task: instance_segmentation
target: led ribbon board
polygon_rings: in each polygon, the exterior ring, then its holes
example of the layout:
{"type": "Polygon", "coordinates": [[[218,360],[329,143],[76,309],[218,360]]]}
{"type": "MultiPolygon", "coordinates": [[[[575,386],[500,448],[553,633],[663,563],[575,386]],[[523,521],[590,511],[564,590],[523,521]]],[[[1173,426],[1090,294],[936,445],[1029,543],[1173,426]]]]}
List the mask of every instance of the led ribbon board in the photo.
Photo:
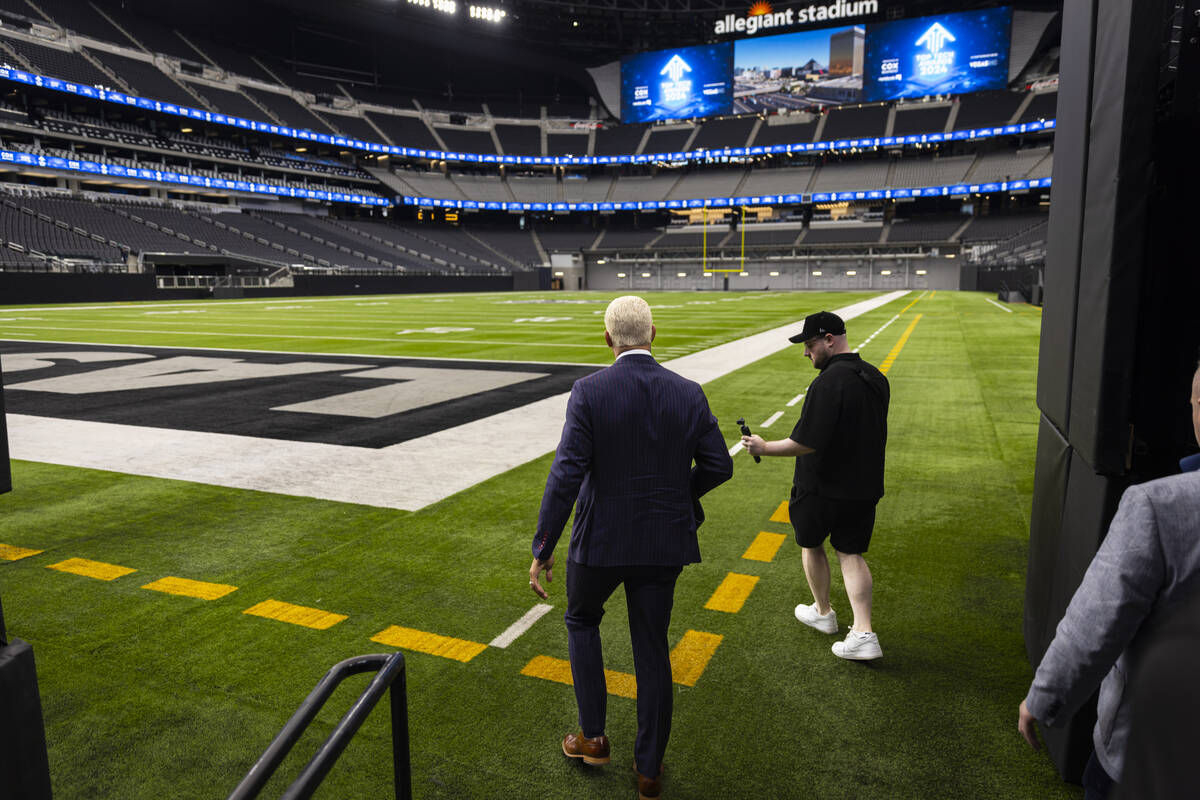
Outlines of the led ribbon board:
{"type": "Polygon", "coordinates": [[[985,10],[901,20],[870,26],[868,30],[863,85],[864,100],[870,102],[934,95],[958,94],[991,89],[1003,89],[1007,86],[1012,9],[1004,7],[985,10]]]}
{"type": "Polygon", "coordinates": [[[710,116],[731,113],[732,103],[733,45],[728,43],[643,53],[621,59],[621,120],[626,123],[710,116]]]}

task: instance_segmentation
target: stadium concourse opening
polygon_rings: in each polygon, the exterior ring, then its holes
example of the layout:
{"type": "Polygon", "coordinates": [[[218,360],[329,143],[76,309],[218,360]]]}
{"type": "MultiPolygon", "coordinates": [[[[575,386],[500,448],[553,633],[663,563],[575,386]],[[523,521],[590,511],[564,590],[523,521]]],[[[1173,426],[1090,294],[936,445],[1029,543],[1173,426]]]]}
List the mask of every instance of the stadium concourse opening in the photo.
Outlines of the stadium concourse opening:
{"type": "MultiPolygon", "coordinates": [[[[6,0],[0,19],[0,347],[13,491],[1,496],[0,555],[8,629],[37,649],[37,682],[20,694],[44,725],[28,796],[149,798],[231,791],[329,666],[373,650],[405,652],[414,796],[618,795],[629,790],[628,770],[582,775],[555,750],[574,720],[558,581],[544,604],[525,594],[523,560],[572,382],[612,362],[602,337],[605,304],[623,293],[647,297],[658,328],[654,356],[703,386],[735,462],[735,478],[705,499],[704,560],[680,577],[670,639],[676,715],[664,787],[668,796],[1077,796],[1069,770],[1024,754],[1009,719],[1030,678],[1020,630],[1038,435],[1037,354],[1047,276],[1051,198],[1066,176],[1055,149],[1061,121],[1078,126],[1078,108],[1059,110],[1064,17],[1060,2],[821,2],[765,8],[748,0],[419,3],[213,0],[203,4],[134,0],[6,0]],[[791,616],[804,594],[799,552],[786,543],[788,464],[746,459],[734,419],[766,434],[795,424],[815,370],[786,339],[813,310],[835,310],[847,321],[852,345],[892,381],[887,493],[879,508],[877,624],[887,626],[888,660],[849,672],[791,616]],[[986,754],[987,770],[963,770],[947,753],[986,754]],[[837,739],[838,765],[809,749],[837,739]],[[957,652],[951,687],[943,656],[957,652]]],[[[387,725],[376,713],[323,782],[330,796],[375,796],[392,784],[387,725]]],[[[616,606],[605,628],[613,748],[626,763],[633,746],[634,665],[616,606]]]]}

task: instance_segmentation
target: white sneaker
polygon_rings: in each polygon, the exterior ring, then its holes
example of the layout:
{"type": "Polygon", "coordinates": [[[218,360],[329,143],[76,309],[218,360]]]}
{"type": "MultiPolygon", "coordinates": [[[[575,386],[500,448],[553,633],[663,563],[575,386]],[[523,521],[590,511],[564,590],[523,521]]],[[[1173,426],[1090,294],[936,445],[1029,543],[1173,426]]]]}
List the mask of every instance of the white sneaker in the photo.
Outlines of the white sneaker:
{"type": "Polygon", "coordinates": [[[797,619],[804,624],[824,633],[831,634],[836,634],[839,629],[835,612],[832,607],[828,615],[819,615],[816,603],[809,605],[796,605],[794,614],[797,619]]]}
{"type": "Polygon", "coordinates": [[[837,642],[833,644],[832,649],[833,653],[840,658],[851,660],[869,660],[878,659],[883,655],[876,633],[864,633],[852,630],[848,634],[844,642],[837,642]]]}

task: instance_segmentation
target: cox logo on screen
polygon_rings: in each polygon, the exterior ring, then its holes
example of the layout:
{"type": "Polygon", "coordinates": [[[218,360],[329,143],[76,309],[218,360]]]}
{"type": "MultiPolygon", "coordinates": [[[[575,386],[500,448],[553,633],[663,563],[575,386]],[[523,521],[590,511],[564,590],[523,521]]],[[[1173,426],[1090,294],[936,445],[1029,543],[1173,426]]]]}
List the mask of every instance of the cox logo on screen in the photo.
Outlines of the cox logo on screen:
{"type": "Polygon", "coordinates": [[[917,54],[916,59],[916,65],[919,74],[924,77],[932,77],[947,74],[953,66],[955,55],[955,50],[945,50],[945,44],[956,41],[956,37],[940,23],[935,23],[922,34],[914,44],[919,47],[924,46],[928,52],[917,54]]]}
{"type": "Polygon", "coordinates": [[[676,103],[686,101],[691,94],[692,80],[683,80],[684,73],[693,71],[691,67],[678,55],[674,55],[660,71],[660,75],[667,75],[669,80],[661,84],[663,102],[676,103]]]}

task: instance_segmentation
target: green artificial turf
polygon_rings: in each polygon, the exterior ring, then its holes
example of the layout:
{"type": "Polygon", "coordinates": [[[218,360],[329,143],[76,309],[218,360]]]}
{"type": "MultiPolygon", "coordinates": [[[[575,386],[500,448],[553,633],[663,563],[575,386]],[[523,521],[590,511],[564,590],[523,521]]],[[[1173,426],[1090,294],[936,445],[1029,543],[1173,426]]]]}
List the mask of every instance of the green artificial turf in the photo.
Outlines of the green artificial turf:
{"type": "MultiPolygon", "coordinates": [[[[735,456],[735,477],[706,498],[701,563],[685,569],[676,592],[672,642],[691,629],[724,637],[695,687],[678,686],[664,792],[668,798],[1078,798],[1016,733],[1016,710],[1031,676],[1020,633],[1037,415],[1034,399],[1039,311],[1019,305],[1006,314],[977,293],[928,293],[862,350],[869,362],[881,363],[918,313],[920,320],[888,374],[892,388],[886,487],[868,560],[875,578],[875,622],[885,658],[872,664],[845,663],[830,654],[832,640],[794,621],[792,606],[810,600],[789,526],[769,520],[791,483],[791,461],[735,456]],[[729,572],[760,577],[741,612],[732,615],[703,607],[729,572]],[[768,564],[741,557],[760,530],[790,535],[768,564]]],[[[530,544],[550,454],[418,512],[406,512],[15,461],[13,494],[0,497],[0,542],[46,552],[0,566],[0,585],[10,633],[34,644],[57,798],[205,798],[226,796],[329,666],[345,657],[389,649],[369,639],[391,624],[487,643],[536,602],[526,583],[530,544]],[[349,615],[327,631],[310,630],[241,613],[270,598],[349,615]],[[169,575],[238,586],[233,594],[207,602],[148,591],[142,585],[169,575]],[[139,571],[107,583],[45,568],[73,556],[133,567],[139,571]]],[[[612,294],[356,298],[267,312],[264,304],[197,304],[203,315],[145,316],[148,306],[62,311],[6,309],[0,316],[54,318],[0,323],[3,338],[606,363],[611,356],[601,346],[570,347],[603,330],[597,314],[612,294]],[[476,328],[463,332],[396,341],[396,330],[432,326],[476,328]],[[535,298],[601,300],[585,304],[501,304],[535,298]],[[514,319],[540,316],[573,319],[519,324],[514,319]]],[[[563,571],[550,588],[555,609],[506,650],[489,648],[466,664],[420,653],[407,654],[414,788],[417,798],[605,798],[633,796],[634,702],[609,697],[613,764],[593,770],[561,757],[558,741],[576,722],[571,688],[520,674],[535,655],[566,659],[563,571]]],[[[733,295],[653,294],[660,351],[682,354],[794,321],[810,311],[849,305],[867,293],[733,295]]],[[[816,374],[798,348],[788,348],[705,386],[730,445],[738,416],[769,438],[786,437],[801,408],[785,406],[816,374]],[[767,430],[760,424],[778,410],[786,413],[767,430]]],[[[379,706],[316,795],[323,798],[389,797],[391,767],[386,705],[379,706]]],[[[280,770],[293,777],[369,679],[349,679],[280,770]]],[[[608,668],[633,672],[623,601],[618,592],[603,627],[608,668]]],[[[915,293],[849,322],[851,344],[860,343],[919,295],[915,293]]],[[[852,616],[835,566],[833,598],[845,630],[852,616]]],[[[278,796],[287,780],[278,777],[262,796],[278,796]]]]}

